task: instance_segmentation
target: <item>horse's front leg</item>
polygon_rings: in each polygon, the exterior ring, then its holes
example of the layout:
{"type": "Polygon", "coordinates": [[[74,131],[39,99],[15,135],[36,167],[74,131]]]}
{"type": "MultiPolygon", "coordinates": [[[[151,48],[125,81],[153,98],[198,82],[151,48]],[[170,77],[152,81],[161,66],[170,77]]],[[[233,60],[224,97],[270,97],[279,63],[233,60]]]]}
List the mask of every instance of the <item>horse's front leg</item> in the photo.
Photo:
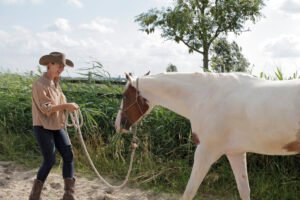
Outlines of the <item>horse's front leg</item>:
{"type": "Polygon", "coordinates": [[[247,169],[246,153],[239,153],[241,154],[227,155],[227,156],[234,174],[239,192],[240,196],[242,200],[250,200],[250,190],[248,178],[247,169]]]}
{"type": "Polygon", "coordinates": [[[192,170],[191,175],[184,193],[181,199],[182,200],[192,200],[196,194],[197,191],[200,185],[211,166],[220,156],[220,154],[215,153],[209,149],[209,150],[202,144],[201,144],[197,146],[194,157],[194,162],[192,170]]]}

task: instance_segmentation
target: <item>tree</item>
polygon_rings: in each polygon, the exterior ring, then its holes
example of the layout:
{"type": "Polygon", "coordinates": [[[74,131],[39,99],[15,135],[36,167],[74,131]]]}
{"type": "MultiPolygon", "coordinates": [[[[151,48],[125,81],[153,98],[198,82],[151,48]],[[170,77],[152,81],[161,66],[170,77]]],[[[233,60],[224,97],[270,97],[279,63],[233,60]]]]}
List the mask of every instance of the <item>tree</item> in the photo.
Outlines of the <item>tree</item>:
{"type": "Polygon", "coordinates": [[[242,48],[238,46],[239,45],[235,42],[229,43],[225,38],[221,38],[214,41],[212,48],[211,67],[213,71],[220,72],[229,72],[233,71],[242,72],[248,71],[247,70],[250,64],[247,60],[243,55],[242,52],[242,48]]]}
{"type": "Polygon", "coordinates": [[[245,22],[251,20],[254,24],[261,15],[260,11],[264,4],[262,0],[176,0],[174,6],[159,10],[157,9],[151,9],[147,12],[141,14],[136,17],[135,21],[139,23],[141,30],[149,34],[154,32],[157,27],[162,31],[161,36],[167,39],[176,41],[177,43],[181,42],[189,48],[190,53],[194,52],[194,51],[203,55],[203,66],[204,70],[208,70],[209,62],[209,51],[213,41],[221,35],[225,35],[230,32],[237,34],[239,34],[244,31],[244,26],[245,22]]]}
{"type": "Polygon", "coordinates": [[[170,63],[166,69],[166,72],[178,72],[177,67],[175,65],[171,64],[170,63]]]}

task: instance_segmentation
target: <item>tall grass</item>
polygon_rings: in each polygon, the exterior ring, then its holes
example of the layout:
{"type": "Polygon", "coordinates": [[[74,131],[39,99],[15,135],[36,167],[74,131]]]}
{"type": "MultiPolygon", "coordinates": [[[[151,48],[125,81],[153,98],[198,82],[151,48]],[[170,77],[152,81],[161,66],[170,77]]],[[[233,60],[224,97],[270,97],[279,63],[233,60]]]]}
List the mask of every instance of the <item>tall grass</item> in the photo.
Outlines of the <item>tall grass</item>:
{"type": "MultiPolygon", "coordinates": [[[[145,188],[154,188],[158,191],[183,192],[190,175],[193,158],[193,154],[195,147],[191,140],[190,124],[187,120],[168,110],[158,107],[153,110],[139,125],[138,132],[140,143],[137,153],[132,176],[129,183],[145,188]]],[[[105,176],[118,180],[126,174],[129,160],[131,134],[116,135],[113,124],[120,102],[120,95],[122,91],[122,86],[110,84],[97,84],[92,81],[88,83],[71,83],[63,80],[62,87],[69,101],[77,102],[80,106],[84,116],[83,135],[96,166],[105,176]]],[[[0,160],[13,160],[29,167],[38,167],[41,158],[38,147],[32,134],[31,117],[31,84],[37,77],[28,77],[11,74],[0,74],[0,160]]],[[[272,200],[276,199],[287,200],[298,200],[300,196],[300,161],[299,156],[281,157],[274,157],[249,154],[248,159],[249,176],[253,199],[272,200]]],[[[212,168],[206,177],[200,191],[203,197],[207,194],[221,196],[225,199],[239,199],[233,175],[227,160],[223,156],[212,168]]],[[[69,132],[73,144],[76,160],[76,169],[83,173],[92,174],[82,150],[76,134],[71,128],[69,132]]],[[[283,75],[277,72],[276,79],[283,79],[283,75]]]]}

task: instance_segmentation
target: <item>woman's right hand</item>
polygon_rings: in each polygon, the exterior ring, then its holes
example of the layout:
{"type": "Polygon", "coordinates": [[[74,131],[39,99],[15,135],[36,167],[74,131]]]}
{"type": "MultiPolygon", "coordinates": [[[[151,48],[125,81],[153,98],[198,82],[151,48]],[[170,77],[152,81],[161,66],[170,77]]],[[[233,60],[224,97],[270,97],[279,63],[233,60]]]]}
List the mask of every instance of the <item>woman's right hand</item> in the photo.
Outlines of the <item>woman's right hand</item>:
{"type": "Polygon", "coordinates": [[[74,111],[79,109],[79,108],[78,104],[77,104],[73,102],[72,103],[68,103],[64,104],[66,105],[66,110],[70,112],[74,112],[74,111]]]}

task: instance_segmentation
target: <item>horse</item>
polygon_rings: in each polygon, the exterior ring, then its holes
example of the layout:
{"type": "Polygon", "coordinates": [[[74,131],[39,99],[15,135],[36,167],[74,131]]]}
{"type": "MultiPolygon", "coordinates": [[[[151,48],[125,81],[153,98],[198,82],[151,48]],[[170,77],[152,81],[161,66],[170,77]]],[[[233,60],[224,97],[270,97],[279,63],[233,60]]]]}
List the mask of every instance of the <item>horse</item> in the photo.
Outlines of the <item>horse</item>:
{"type": "Polygon", "coordinates": [[[250,188],[248,178],[246,152],[269,155],[294,155],[300,153],[300,80],[275,81],[269,80],[263,80],[247,74],[239,73],[210,73],[206,72],[186,73],[163,73],[155,75],[148,75],[136,78],[126,74],[127,81],[120,108],[115,121],[115,127],[118,132],[128,131],[132,125],[139,121],[157,105],[167,108],[190,120],[193,137],[197,146],[194,155],[194,161],[191,174],[181,200],[192,200],[211,166],[216,161],[222,156],[226,155],[233,172],[241,200],[250,200],[250,188]]]}

